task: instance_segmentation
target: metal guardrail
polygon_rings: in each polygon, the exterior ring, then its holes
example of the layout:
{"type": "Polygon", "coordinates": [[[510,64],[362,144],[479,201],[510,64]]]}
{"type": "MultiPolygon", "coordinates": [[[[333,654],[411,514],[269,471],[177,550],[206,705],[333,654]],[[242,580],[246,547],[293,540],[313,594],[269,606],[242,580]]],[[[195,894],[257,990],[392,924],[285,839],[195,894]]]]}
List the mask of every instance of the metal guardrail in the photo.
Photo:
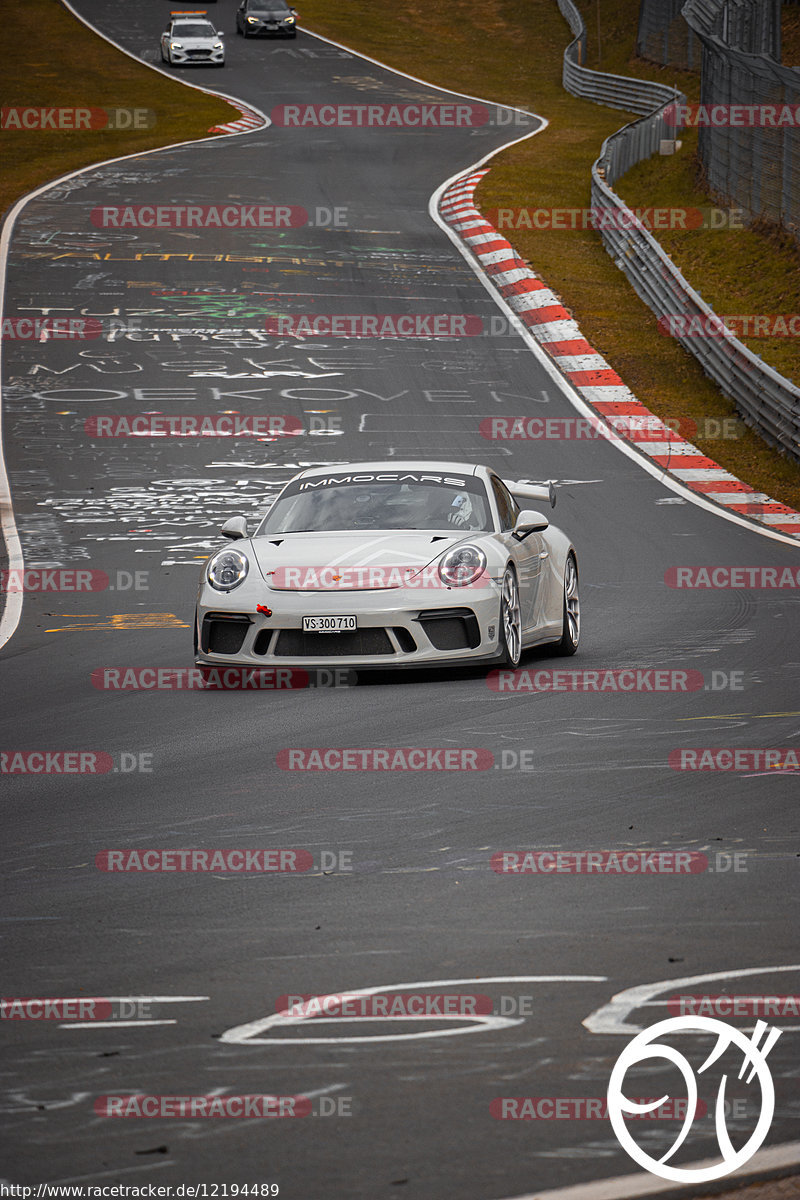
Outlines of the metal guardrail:
{"type": "Polygon", "coordinates": [[[558,0],[558,6],[562,14],[568,22],[575,37],[564,53],[562,78],[565,89],[572,94],[599,104],[644,115],[651,113],[656,104],[670,102],[680,95],[671,88],[652,82],[590,70],[583,66],[586,55],[586,31],[582,16],[571,0],[558,0]]]}
{"type": "Polygon", "coordinates": [[[558,0],[558,6],[575,36],[564,54],[563,83],[567,92],[612,107],[639,111],[629,101],[643,105],[649,96],[648,114],[611,135],[604,143],[591,172],[591,207],[608,211],[608,218],[599,222],[603,244],[639,296],[657,316],[669,322],[667,329],[701,364],[706,374],[733,400],[743,420],[773,446],[800,462],[800,389],[769,366],[734,336],[697,334],[699,318],[701,331],[722,327],[718,317],[684,277],[651,233],[643,227],[612,186],[630,167],[659,151],[661,141],[673,139],[676,131],[665,115],[670,104],[687,102],[682,94],[666,86],[587,70],[582,64],[586,56],[586,32],[584,22],[572,0],[558,0]],[[634,85],[622,104],[621,82],[634,85]]]}
{"type": "Polygon", "coordinates": [[[681,11],[685,0],[641,0],[636,47],[636,51],[639,56],[665,66],[673,66],[686,70],[699,70],[702,56],[702,44],[686,23],[681,11]]]}
{"type": "MultiPolygon", "coordinates": [[[[776,13],[774,0],[688,0],[681,11],[689,28],[702,44],[701,105],[770,108],[773,113],[787,112],[800,105],[800,69],[781,65],[773,55],[780,52],[780,5],[776,13]]],[[[792,123],[775,128],[747,122],[738,126],[731,123],[699,127],[698,154],[710,190],[742,208],[747,222],[764,221],[781,227],[800,240],[800,129],[792,123]]]]}

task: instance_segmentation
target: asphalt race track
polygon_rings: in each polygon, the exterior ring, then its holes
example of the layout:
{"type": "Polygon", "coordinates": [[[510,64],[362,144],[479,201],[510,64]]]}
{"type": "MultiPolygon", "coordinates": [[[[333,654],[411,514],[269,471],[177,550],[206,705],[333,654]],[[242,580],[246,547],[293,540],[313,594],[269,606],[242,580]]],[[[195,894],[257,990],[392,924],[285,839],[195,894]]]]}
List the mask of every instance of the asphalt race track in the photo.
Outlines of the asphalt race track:
{"type": "MultiPolygon", "coordinates": [[[[779,754],[740,770],[674,770],[669,754],[689,747],[797,748],[797,588],[677,588],[666,582],[675,566],[799,567],[799,548],[689,503],[608,441],[491,441],[478,432],[486,416],[578,415],[522,339],[510,330],[462,339],[283,338],[264,333],[264,318],[277,314],[441,313],[500,318],[490,294],[428,210],[431,195],[454,174],[542,124],[535,116],[492,109],[493,123],[461,129],[270,128],[101,166],[55,186],[25,207],[11,239],[5,314],[96,317],[107,336],[84,342],[5,342],[3,386],[4,450],[27,568],[104,571],[110,586],[86,593],[27,592],[19,625],[2,652],[4,752],[104,752],[115,764],[105,774],[3,774],[3,996],[112,999],[113,1020],[4,1021],[2,1178],[12,1182],[279,1183],[281,1197],[494,1200],[638,1171],[604,1119],[497,1120],[497,1097],[604,1097],[615,1060],[635,1030],[669,1015],[674,993],[797,993],[797,770],[779,754]],[[507,477],[558,481],[556,519],[579,552],[584,628],[576,659],[527,654],[528,671],[624,668],[703,673],[693,691],[496,692],[480,669],[363,675],[355,686],[268,691],[118,690],[103,669],[192,667],[192,615],[199,568],[229,516],[255,517],[300,466],[387,457],[483,461],[507,477]],[[495,1020],[371,1016],[264,1025],[284,998],[390,987],[417,994],[491,996],[495,1020]],[[275,760],[285,747],[392,747],[488,749],[495,765],[480,771],[284,771],[275,760]],[[102,871],[94,860],[103,850],[305,848],[314,865],[301,873],[102,871]],[[97,1110],[99,1096],[305,1095],[312,1103],[306,1119],[112,1118],[97,1110]],[[314,222],[283,229],[152,229],[103,227],[96,209],[158,204],[296,206],[314,222]],[[303,433],[262,438],[95,437],[95,417],[228,413],[295,417],[303,433]],[[709,864],[690,873],[497,873],[491,857],[501,851],[690,852],[709,864]],[[651,999],[634,996],[627,1028],[588,1018],[618,993],[651,984],[651,999]]],[[[270,113],[278,104],[464,103],[302,32],[292,41],[237,39],[231,0],[211,14],[227,35],[227,67],[184,76],[270,113]]],[[[155,63],[165,6],[81,0],[79,11],[134,54],[155,63]]],[[[768,1056],[777,1095],[767,1147],[797,1139],[797,1017],[768,1056]]],[[[713,1120],[693,1136],[685,1162],[717,1154],[713,1120]]],[[[666,1154],[677,1125],[648,1127],[643,1143],[666,1154]]],[[[752,1108],[732,1130],[752,1128],[752,1108]]]]}

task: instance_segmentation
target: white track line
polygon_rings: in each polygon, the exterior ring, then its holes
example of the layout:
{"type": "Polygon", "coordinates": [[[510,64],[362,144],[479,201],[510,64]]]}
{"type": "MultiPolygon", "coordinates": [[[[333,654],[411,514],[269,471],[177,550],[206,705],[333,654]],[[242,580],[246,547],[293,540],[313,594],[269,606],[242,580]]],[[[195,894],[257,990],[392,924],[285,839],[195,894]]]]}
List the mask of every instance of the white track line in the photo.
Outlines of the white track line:
{"type": "MultiPolygon", "coordinates": [[[[648,1174],[635,1174],[622,1176],[550,1190],[532,1192],[516,1196],[507,1200],[634,1200],[634,1198],[679,1190],[682,1185],[648,1174]]],[[[726,1177],[730,1181],[738,1180],[800,1164],[800,1141],[778,1145],[760,1150],[745,1164],[726,1177]]],[[[719,1158],[703,1160],[686,1165],[686,1170],[698,1170],[716,1165],[719,1158]]]]}

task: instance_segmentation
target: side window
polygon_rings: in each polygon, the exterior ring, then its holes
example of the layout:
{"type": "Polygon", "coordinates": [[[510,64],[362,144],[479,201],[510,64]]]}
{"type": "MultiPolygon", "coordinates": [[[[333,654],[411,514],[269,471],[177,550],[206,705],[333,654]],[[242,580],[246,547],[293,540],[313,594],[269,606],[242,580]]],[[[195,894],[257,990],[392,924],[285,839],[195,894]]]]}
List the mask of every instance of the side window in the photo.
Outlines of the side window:
{"type": "Polygon", "coordinates": [[[501,530],[512,530],[520,510],[505,486],[499,478],[493,475],[491,481],[498,509],[501,530]]]}

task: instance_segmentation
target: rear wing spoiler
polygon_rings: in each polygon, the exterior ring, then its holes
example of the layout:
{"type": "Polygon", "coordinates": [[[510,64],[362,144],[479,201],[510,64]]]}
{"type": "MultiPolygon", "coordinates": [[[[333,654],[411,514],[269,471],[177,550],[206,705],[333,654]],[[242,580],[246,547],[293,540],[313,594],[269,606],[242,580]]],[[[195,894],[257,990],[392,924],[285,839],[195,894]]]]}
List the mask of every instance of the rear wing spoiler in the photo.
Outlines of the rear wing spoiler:
{"type": "Polygon", "coordinates": [[[542,483],[536,483],[532,481],[524,480],[513,481],[504,480],[505,485],[515,498],[528,499],[542,501],[548,501],[553,509],[556,504],[556,495],[555,486],[553,480],[542,483]]]}

